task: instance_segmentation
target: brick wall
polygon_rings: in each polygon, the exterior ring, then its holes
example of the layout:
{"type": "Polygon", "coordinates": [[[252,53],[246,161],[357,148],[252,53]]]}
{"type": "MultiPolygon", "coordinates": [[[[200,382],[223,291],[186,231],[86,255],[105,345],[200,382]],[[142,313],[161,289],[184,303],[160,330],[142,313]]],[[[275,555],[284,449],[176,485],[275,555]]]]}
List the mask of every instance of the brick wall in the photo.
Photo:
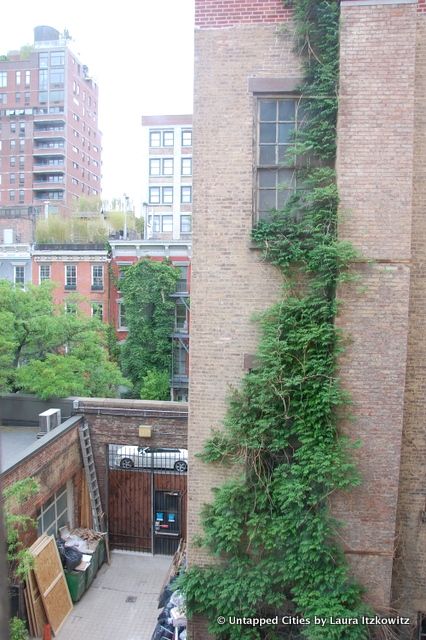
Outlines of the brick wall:
{"type": "Polygon", "coordinates": [[[220,2],[216,0],[196,0],[195,5],[195,23],[198,28],[220,28],[232,26],[239,24],[276,23],[288,21],[291,14],[289,7],[285,7],[283,0],[263,0],[261,3],[257,0],[224,0],[220,2]]]}
{"type": "Polygon", "coordinates": [[[88,400],[82,401],[77,411],[78,415],[83,415],[89,424],[92,444],[102,502],[105,509],[107,504],[107,452],[109,444],[159,446],[187,448],[187,405],[183,403],[159,402],[122,400],[118,401],[100,399],[100,402],[88,400]],[[152,425],[152,438],[140,438],[138,434],[138,425],[152,425]]]}
{"type": "Polygon", "coordinates": [[[14,242],[25,243],[30,243],[34,241],[34,219],[27,217],[12,218],[6,217],[0,217],[0,244],[3,244],[4,240],[4,230],[9,229],[14,229],[14,242]]]}
{"type": "Polygon", "coordinates": [[[388,607],[391,600],[391,579],[396,530],[396,517],[401,439],[403,422],[411,248],[412,186],[414,116],[414,75],[416,8],[415,4],[364,6],[342,5],[341,69],[338,138],[338,179],[342,209],[341,237],[350,240],[372,264],[359,265],[360,282],[365,291],[354,285],[339,291],[344,302],[338,323],[349,337],[346,351],[341,361],[341,374],[344,386],[350,391],[354,404],[352,411],[355,421],[342,424],[351,439],[361,439],[362,445],[355,453],[363,484],[349,494],[336,496],[332,504],[334,514],[345,523],[341,536],[355,575],[368,588],[368,599],[377,607],[388,607]]]}
{"type": "Polygon", "coordinates": [[[425,393],[426,379],[424,367],[426,360],[426,222],[424,211],[426,193],[426,116],[425,111],[426,91],[426,14],[418,14],[417,26],[414,162],[414,186],[412,232],[412,264],[410,288],[410,328],[408,338],[408,356],[405,400],[404,431],[402,445],[398,515],[397,547],[393,581],[394,606],[413,618],[417,611],[426,612],[426,523],[422,522],[421,515],[426,503],[426,434],[424,426],[426,421],[425,393]]]}
{"type": "MultiPolygon", "coordinates": [[[[258,329],[252,318],[255,313],[267,308],[279,296],[281,280],[277,270],[262,261],[257,251],[251,249],[253,168],[254,100],[248,89],[249,77],[282,78],[300,76],[300,69],[294,55],[291,34],[272,24],[249,24],[230,29],[202,29],[195,32],[194,158],[193,251],[191,291],[190,409],[189,418],[189,561],[201,564],[211,562],[206,552],[191,544],[191,538],[200,532],[199,512],[203,504],[211,500],[211,487],[219,486],[230,473],[221,466],[207,465],[195,457],[213,428],[219,428],[226,411],[228,396],[231,388],[239,385],[244,372],[244,354],[255,352],[258,336],[258,329]]],[[[207,637],[200,630],[198,638],[207,637]]]]}
{"type": "MultiPolygon", "coordinates": [[[[82,470],[82,463],[78,430],[79,421],[76,421],[73,427],[26,458],[19,464],[3,472],[0,477],[3,489],[17,481],[31,476],[40,482],[40,490],[38,494],[30,499],[21,507],[20,512],[35,518],[38,510],[57,490],[69,480],[73,480],[74,494],[74,520],[77,525],[79,521],[81,476],[82,470]]],[[[25,540],[30,545],[37,537],[36,531],[32,531],[25,540]]],[[[40,444],[44,443],[41,439],[40,444]]]]}

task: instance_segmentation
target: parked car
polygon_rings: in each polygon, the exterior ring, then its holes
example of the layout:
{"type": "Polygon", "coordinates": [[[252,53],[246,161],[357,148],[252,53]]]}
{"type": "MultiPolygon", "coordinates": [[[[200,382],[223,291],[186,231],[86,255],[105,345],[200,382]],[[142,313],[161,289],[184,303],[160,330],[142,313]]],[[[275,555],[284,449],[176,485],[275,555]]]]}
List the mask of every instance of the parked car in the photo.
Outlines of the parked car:
{"type": "Polygon", "coordinates": [[[116,450],[116,464],[124,469],[139,468],[172,469],[181,473],[186,472],[188,467],[188,452],[186,449],[157,447],[148,447],[124,446],[116,450]]]}

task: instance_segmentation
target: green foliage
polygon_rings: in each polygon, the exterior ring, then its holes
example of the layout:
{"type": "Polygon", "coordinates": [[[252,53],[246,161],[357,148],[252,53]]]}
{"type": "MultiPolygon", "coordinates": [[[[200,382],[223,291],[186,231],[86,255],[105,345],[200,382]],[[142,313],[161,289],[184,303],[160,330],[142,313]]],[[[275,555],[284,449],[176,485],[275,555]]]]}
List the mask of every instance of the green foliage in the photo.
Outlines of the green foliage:
{"type": "Polygon", "coordinates": [[[10,621],[10,640],[29,640],[29,635],[26,626],[25,622],[19,618],[13,617],[10,621]]]}
{"type": "Polygon", "coordinates": [[[175,291],[180,271],[167,262],[156,262],[145,258],[127,269],[124,277],[120,282],[120,288],[123,296],[126,314],[126,323],[130,333],[122,347],[121,362],[123,373],[130,378],[136,390],[140,390],[149,371],[169,371],[171,367],[171,343],[170,336],[173,329],[175,303],[169,296],[175,291]]]}
{"type": "Polygon", "coordinates": [[[0,376],[0,390],[4,392],[21,390],[33,393],[44,399],[69,395],[82,395],[115,397],[118,386],[127,382],[119,371],[118,366],[109,359],[104,325],[98,321],[78,314],[67,314],[63,308],[54,306],[52,295],[52,284],[47,282],[37,287],[29,287],[27,291],[12,286],[9,282],[0,281],[0,317],[6,324],[7,330],[0,334],[0,362],[3,366],[0,376]]]}
{"type": "Polygon", "coordinates": [[[36,243],[57,243],[61,244],[72,243],[103,243],[107,240],[108,234],[108,228],[102,216],[94,212],[93,217],[85,218],[78,217],[75,213],[73,217],[65,219],[53,214],[46,220],[41,219],[37,221],[36,232],[36,243]]]}
{"type": "Polygon", "coordinates": [[[142,380],[142,385],[140,395],[140,399],[153,400],[170,400],[170,376],[168,371],[149,370],[142,380]]]}
{"type": "Polygon", "coordinates": [[[30,517],[19,513],[20,508],[25,504],[27,500],[38,493],[40,487],[37,481],[31,477],[27,477],[12,484],[3,491],[4,503],[4,512],[6,533],[7,553],[10,568],[9,577],[11,581],[16,579],[24,580],[33,566],[33,556],[23,545],[21,541],[21,534],[36,527],[36,522],[30,517]]]}
{"type": "Polygon", "coordinates": [[[252,234],[264,257],[279,269],[286,281],[283,298],[260,317],[261,337],[255,366],[232,395],[223,430],[213,432],[201,456],[207,463],[235,465],[242,473],[215,490],[213,502],[205,506],[202,515],[204,530],[200,543],[218,557],[216,566],[190,568],[180,580],[189,613],[207,616],[211,633],[225,640],[291,638],[309,638],[313,640],[362,640],[369,635],[364,625],[325,625],[254,627],[216,623],[218,616],[270,617],[287,613],[304,617],[359,617],[367,613],[360,588],[350,577],[344,554],[337,543],[339,525],[329,514],[329,498],[336,490],[348,490],[360,482],[350,458],[352,445],[338,433],[338,421],[349,409],[349,399],[339,385],[337,365],[342,339],[335,325],[337,284],[350,276],[349,263],[357,254],[351,246],[337,239],[338,195],[333,167],[336,144],[339,3],[329,0],[296,0],[292,2],[296,28],[296,48],[304,61],[303,105],[304,123],[295,140],[293,152],[303,188],[290,199],[282,211],[275,212],[269,222],[261,222],[252,234]]]}

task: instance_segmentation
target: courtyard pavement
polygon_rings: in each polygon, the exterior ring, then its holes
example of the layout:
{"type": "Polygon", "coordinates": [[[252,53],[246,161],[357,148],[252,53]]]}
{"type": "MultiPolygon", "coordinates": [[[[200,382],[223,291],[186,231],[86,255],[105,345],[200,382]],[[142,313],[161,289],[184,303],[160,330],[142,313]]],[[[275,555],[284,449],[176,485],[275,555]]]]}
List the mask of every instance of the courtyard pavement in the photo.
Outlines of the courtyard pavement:
{"type": "Polygon", "coordinates": [[[84,639],[97,640],[150,640],[155,627],[159,610],[157,610],[159,593],[172,560],[171,556],[154,556],[129,552],[112,551],[111,556],[111,565],[104,564],[99,571],[93,583],[73,609],[57,635],[57,640],[80,640],[84,639]]]}

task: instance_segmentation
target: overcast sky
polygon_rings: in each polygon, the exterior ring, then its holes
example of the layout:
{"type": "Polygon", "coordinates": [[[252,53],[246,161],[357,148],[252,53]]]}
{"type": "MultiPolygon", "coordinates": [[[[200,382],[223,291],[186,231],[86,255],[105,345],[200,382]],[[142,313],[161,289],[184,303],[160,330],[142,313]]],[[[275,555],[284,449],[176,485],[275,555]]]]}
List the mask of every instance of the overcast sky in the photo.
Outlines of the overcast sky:
{"type": "Polygon", "coordinates": [[[143,198],[140,182],[140,153],[138,149],[141,137],[141,115],[192,113],[193,59],[193,0],[121,0],[111,4],[97,0],[74,0],[67,2],[56,0],[25,0],[7,11],[4,7],[0,24],[0,54],[33,42],[33,27],[44,24],[62,31],[67,28],[73,40],[70,46],[79,56],[99,85],[99,121],[103,136],[103,198],[121,197],[125,193],[140,203],[143,198]]]}

